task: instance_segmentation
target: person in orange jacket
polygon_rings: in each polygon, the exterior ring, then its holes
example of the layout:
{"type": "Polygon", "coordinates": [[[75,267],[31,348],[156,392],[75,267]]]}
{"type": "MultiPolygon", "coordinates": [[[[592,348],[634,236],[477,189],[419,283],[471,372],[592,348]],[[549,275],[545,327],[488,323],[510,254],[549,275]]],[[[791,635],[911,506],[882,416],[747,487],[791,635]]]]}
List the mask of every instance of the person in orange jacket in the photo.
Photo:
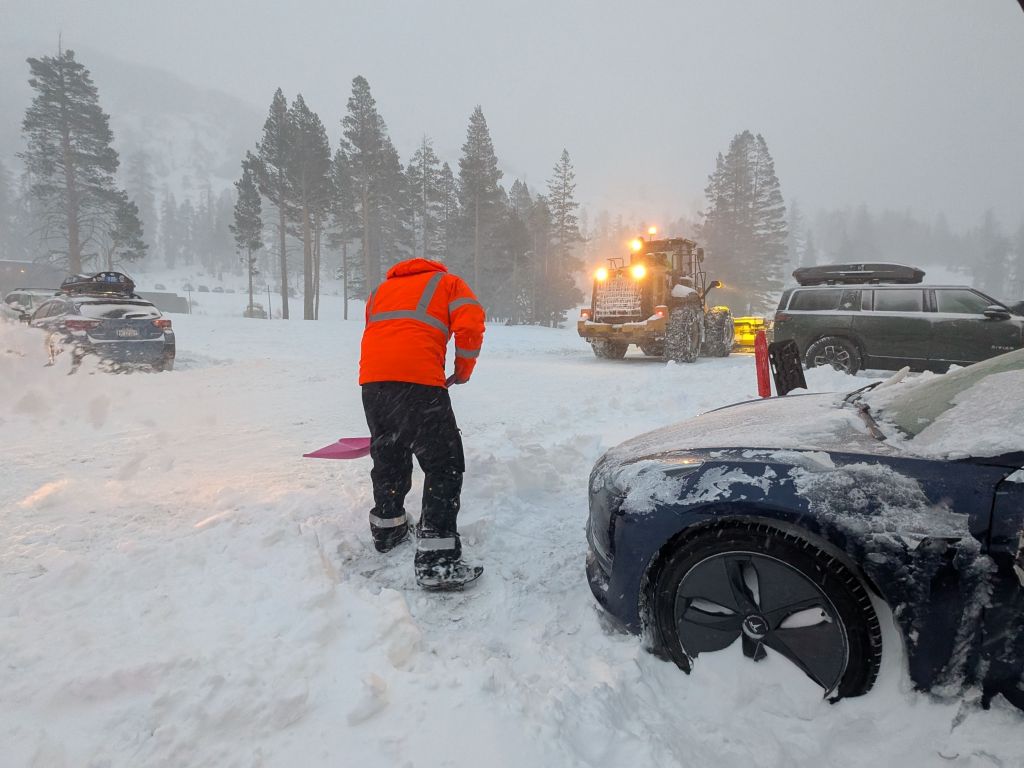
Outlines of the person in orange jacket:
{"type": "Polygon", "coordinates": [[[413,455],[425,474],[421,517],[416,531],[417,541],[414,563],[417,584],[427,589],[456,589],[477,578],[484,569],[464,564],[457,522],[465,463],[461,437],[452,408],[448,386],[469,382],[480,352],[485,328],[485,311],[467,284],[440,263],[419,257],[396,264],[366,301],[366,324],[362,339],[359,378],[365,415],[370,429],[374,507],[369,514],[371,533],[377,551],[387,552],[410,537],[411,526],[403,502],[411,487],[413,455]],[[448,342],[455,335],[454,374],[446,379],[445,361],[448,342]]]}

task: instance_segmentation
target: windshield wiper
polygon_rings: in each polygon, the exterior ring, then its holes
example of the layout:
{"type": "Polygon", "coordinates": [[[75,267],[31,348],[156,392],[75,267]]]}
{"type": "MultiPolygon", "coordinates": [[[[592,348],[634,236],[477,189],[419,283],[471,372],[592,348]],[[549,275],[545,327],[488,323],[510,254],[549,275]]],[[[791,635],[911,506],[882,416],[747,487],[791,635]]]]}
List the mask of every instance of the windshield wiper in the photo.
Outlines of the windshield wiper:
{"type": "Polygon", "coordinates": [[[878,422],[874,419],[869,406],[865,403],[858,403],[857,408],[858,414],[867,426],[870,433],[876,440],[885,441],[887,438],[879,427],[878,422]]]}
{"type": "Polygon", "coordinates": [[[844,403],[852,403],[859,399],[860,395],[872,390],[884,382],[880,381],[876,381],[855,390],[849,393],[844,398],[844,403]]]}

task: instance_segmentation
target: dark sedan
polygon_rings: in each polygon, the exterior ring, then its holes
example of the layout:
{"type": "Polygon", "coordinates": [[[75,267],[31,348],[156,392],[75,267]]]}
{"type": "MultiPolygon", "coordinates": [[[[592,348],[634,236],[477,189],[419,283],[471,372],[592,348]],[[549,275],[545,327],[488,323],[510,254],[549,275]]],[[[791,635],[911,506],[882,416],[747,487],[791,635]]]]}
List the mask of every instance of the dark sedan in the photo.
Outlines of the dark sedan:
{"type": "Polygon", "coordinates": [[[134,293],[134,284],[124,274],[108,272],[89,277],[77,277],[64,282],[61,291],[40,306],[31,316],[30,325],[46,331],[46,344],[51,363],[66,347],[72,349],[73,371],[86,355],[94,355],[115,368],[130,366],[145,366],[160,371],[172,370],[174,364],[176,344],[171,321],[163,316],[155,306],[134,293]]]}
{"type": "Polygon", "coordinates": [[[884,652],[876,601],[887,604],[904,639],[911,680],[920,689],[953,696],[968,686],[980,686],[986,703],[997,693],[1024,707],[1024,556],[1022,550],[1024,507],[1024,349],[947,374],[905,379],[900,375],[846,395],[812,394],[737,404],[634,439],[608,452],[596,465],[590,480],[588,577],[596,599],[630,631],[647,633],[654,650],[688,671],[702,653],[737,653],[755,661],[775,652],[815,681],[830,699],[863,694],[873,686],[884,652]]]}

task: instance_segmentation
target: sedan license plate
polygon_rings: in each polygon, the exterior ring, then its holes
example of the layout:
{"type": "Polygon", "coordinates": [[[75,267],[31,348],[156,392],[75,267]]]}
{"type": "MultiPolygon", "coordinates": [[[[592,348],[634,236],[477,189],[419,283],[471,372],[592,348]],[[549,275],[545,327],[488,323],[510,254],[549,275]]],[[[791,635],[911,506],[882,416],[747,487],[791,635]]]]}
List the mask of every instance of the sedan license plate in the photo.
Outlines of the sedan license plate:
{"type": "Polygon", "coordinates": [[[139,331],[135,328],[121,328],[116,330],[116,335],[120,338],[134,338],[139,336],[139,331]]]}

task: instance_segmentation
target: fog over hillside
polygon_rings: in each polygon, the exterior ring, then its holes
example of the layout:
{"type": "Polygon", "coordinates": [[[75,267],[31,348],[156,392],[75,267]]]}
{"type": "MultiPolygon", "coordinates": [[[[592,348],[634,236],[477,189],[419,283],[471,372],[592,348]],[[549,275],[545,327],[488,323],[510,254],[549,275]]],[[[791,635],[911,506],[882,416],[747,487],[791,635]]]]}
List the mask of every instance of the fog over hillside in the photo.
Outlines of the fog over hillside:
{"type": "MultiPolygon", "coordinates": [[[[77,56],[90,70],[99,91],[101,104],[110,116],[115,146],[123,160],[139,150],[145,151],[151,161],[157,189],[167,188],[179,197],[190,196],[208,182],[216,190],[227,188],[237,175],[238,163],[245,150],[253,145],[263,120],[262,111],[241,99],[219,91],[201,88],[161,69],[120,59],[88,47],[74,46],[77,56]]],[[[53,54],[46,46],[4,45],[0,50],[0,101],[0,158],[16,167],[14,156],[22,148],[21,119],[31,99],[26,58],[53,54]]]]}

